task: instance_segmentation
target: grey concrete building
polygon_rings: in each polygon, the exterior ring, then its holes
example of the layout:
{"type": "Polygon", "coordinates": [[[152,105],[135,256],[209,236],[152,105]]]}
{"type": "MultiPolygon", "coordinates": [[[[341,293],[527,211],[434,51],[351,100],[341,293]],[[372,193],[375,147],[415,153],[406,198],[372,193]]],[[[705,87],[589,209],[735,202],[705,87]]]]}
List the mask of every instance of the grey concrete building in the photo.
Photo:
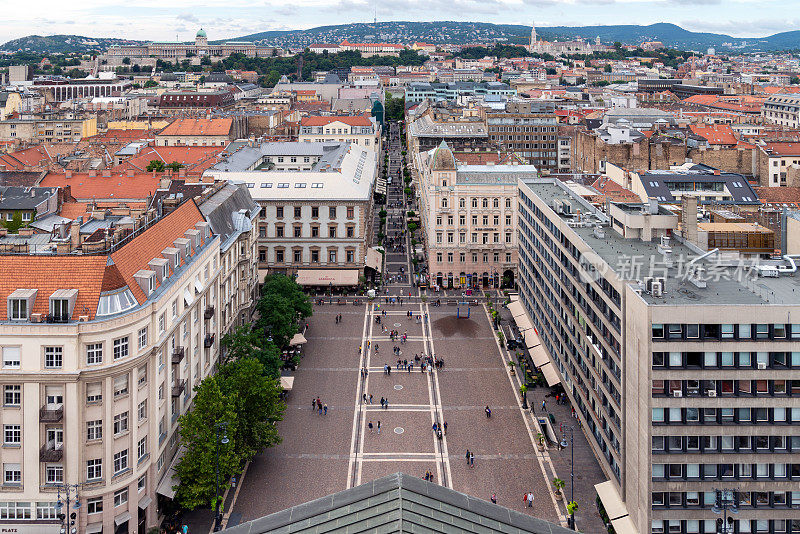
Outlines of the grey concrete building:
{"type": "Polygon", "coordinates": [[[727,533],[787,533],[800,531],[800,492],[796,484],[800,477],[800,290],[794,257],[764,262],[754,268],[711,250],[707,254],[677,237],[678,216],[655,204],[610,204],[607,213],[598,212],[556,180],[521,180],[519,186],[519,280],[521,301],[546,350],[545,361],[555,368],[609,482],[596,486],[609,515],[628,518],[629,529],[616,532],[696,534],[727,533]],[[723,516],[718,509],[735,506],[739,514],[727,513],[729,530],[722,530],[723,516]]]}

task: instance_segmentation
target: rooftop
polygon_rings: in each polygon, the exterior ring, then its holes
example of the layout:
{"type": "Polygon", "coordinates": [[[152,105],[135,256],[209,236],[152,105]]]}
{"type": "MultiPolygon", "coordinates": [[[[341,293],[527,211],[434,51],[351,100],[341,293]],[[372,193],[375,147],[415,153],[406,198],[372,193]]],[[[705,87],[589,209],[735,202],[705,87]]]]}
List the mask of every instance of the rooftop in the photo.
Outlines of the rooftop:
{"type": "Polygon", "coordinates": [[[386,532],[399,533],[438,532],[448,534],[468,532],[501,532],[519,534],[567,534],[573,531],[545,521],[406,474],[395,473],[352,488],[278,512],[225,530],[229,534],[257,534],[299,532],[319,534],[338,532],[386,532]]]}
{"type": "Polygon", "coordinates": [[[229,135],[232,128],[233,118],[181,118],[174,121],[164,128],[158,135],[161,136],[225,136],[229,135]]]}
{"type": "MultiPolygon", "coordinates": [[[[550,207],[553,200],[567,201],[571,207],[571,213],[576,214],[580,210],[586,220],[600,221],[605,230],[599,238],[591,225],[575,226],[571,228],[597,255],[607,267],[628,283],[635,283],[647,276],[665,277],[665,290],[662,298],[642,292],[642,298],[649,304],[658,306],[719,305],[800,305],[800,278],[787,276],[772,278],[754,278],[749,271],[750,264],[716,256],[701,260],[701,264],[706,270],[706,287],[700,288],[686,278],[687,263],[702,253],[697,247],[690,247],[674,239],[670,241],[674,266],[667,268],[664,264],[658,240],[648,242],[637,239],[626,239],[607,226],[608,217],[569,190],[566,186],[553,179],[526,179],[521,182],[521,187],[534,193],[550,207]],[[652,260],[654,267],[652,275],[649,271],[652,260]]],[[[575,216],[560,215],[565,222],[575,220],[575,216]]],[[[636,206],[628,204],[627,209],[633,214],[636,206]]],[[[660,207],[659,216],[665,211],[660,207]]]]}

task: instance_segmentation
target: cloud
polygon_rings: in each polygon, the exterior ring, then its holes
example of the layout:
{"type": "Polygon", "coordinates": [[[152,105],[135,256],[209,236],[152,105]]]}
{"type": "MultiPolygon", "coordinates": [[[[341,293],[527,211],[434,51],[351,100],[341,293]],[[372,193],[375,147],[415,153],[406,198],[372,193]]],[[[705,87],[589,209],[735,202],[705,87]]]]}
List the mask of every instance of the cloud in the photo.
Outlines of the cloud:
{"type": "Polygon", "coordinates": [[[181,13],[176,17],[178,20],[186,22],[199,23],[199,19],[194,15],[190,13],[181,13]]]}
{"type": "Polygon", "coordinates": [[[686,20],[679,23],[682,27],[693,31],[697,31],[728,34],[734,36],[744,38],[762,37],[789,30],[800,26],[800,20],[789,20],[782,18],[776,18],[774,19],[760,19],[750,20],[747,24],[743,24],[739,21],[731,20],[686,20]]]}

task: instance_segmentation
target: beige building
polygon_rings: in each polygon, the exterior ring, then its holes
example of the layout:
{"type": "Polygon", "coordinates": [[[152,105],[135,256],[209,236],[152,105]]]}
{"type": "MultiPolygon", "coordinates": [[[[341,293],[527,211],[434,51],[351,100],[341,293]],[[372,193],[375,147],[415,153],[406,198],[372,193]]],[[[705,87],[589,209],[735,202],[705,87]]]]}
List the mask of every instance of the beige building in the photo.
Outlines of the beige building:
{"type": "Polygon", "coordinates": [[[738,514],[728,513],[730,533],[789,533],[800,529],[796,508],[800,505],[799,479],[800,425],[800,381],[800,304],[794,276],[797,258],[764,261],[753,269],[729,253],[720,258],[715,249],[707,253],[678,236],[678,217],[656,204],[611,204],[608,214],[599,212],[557,180],[521,180],[519,187],[520,300],[524,309],[521,324],[535,365],[541,369],[550,385],[562,383],[584,432],[608,480],[595,488],[618,534],[718,534],[724,516],[714,510],[716,504],[738,507],[738,514]]]}
{"type": "Polygon", "coordinates": [[[156,146],[226,146],[236,135],[234,118],[197,118],[179,118],[172,122],[156,135],[156,146]]]}
{"type": "Polygon", "coordinates": [[[761,111],[761,116],[768,122],[791,128],[796,128],[800,127],[800,96],[789,94],[777,94],[769,96],[764,102],[761,111]]]}
{"type": "Polygon", "coordinates": [[[444,287],[514,287],[517,262],[516,201],[518,179],[537,176],[536,168],[531,165],[465,165],[457,163],[453,153],[443,141],[438,148],[416,154],[416,165],[420,179],[421,214],[427,241],[429,284],[444,287]]]}
{"type": "Polygon", "coordinates": [[[350,143],[268,143],[255,147],[241,147],[225,161],[205,172],[219,180],[227,180],[243,184],[261,208],[260,217],[255,223],[258,232],[257,247],[259,278],[272,273],[294,274],[301,285],[327,287],[357,285],[360,275],[372,280],[381,267],[382,256],[370,247],[372,227],[372,203],[377,167],[377,153],[368,148],[350,143]]]}
{"type": "Polygon", "coordinates": [[[78,223],[55,235],[59,253],[51,255],[0,255],[0,264],[6,273],[0,286],[4,318],[0,325],[3,402],[0,419],[3,429],[2,459],[3,483],[0,498],[0,530],[44,533],[62,532],[56,501],[66,502],[66,484],[73,485],[69,498],[81,507],[60,510],[75,515],[75,528],[82,533],[117,532],[143,533],[159,523],[162,502],[174,496],[174,471],[179,445],[177,418],[191,406],[194,387],[216,367],[221,337],[251,306],[256,272],[252,262],[254,243],[248,224],[258,211],[253,208],[224,213],[242,203],[230,200],[237,195],[226,186],[201,199],[201,208],[191,199],[159,219],[153,210],[119,225],[115,246],[108,250],[109,242],[80,237],[78,223]]]}
{"type": "Polygon", "coordinates": [[[14,141],[29,142],[34,141],[50,143],[59,142],[75,143],[83,138],[97,135],[97,116],[85,117],[77,117],[71,114],[67,116],[60,116],[56,114],[48,114],[43,116],[18,118],[0,121],[0,141],[14,141]]]}
{"type": "Polygon", "coordinates": [[[380,151],[380,128],[373,117],[362,115],[355,115],[351,116],[304,116],[300,122],[300,131],[298,139],[301,142],[351,142],[375,151],[380,151]]]}

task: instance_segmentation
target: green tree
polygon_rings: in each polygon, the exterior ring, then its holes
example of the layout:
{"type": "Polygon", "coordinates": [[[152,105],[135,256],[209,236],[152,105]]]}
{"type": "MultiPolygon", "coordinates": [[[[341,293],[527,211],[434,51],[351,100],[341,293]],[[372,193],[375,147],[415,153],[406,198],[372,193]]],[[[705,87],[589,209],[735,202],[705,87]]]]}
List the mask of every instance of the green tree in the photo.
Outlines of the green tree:
{"type": "Polygon", "coordinates": [[[165,163],[161,160],[151,160],[145,169],[149,172],[154,171],[159,172],[163,172],[165,168],[165,163]]]}
{"type": "Polygon", "coordinates": [[[75,79],[79,79],[86,78],[88,74],[86,71],[79,69],[75,68],[70,70],[65,74],[70,78],[75,79]]]}
{"type": "Polygon", "coordinates": [[[131,59],[128,57],[124,57],[122,60],[122,64],[125,65],[130,65],[131,63],[131,59]]]}
{"type": "Polygon", "coordinates": [[[265,83],[267,87],[274,87],[279,82],[281,74],[276,70],[272,69],[274,70],[270,70],[266,77],[265,83]]]}
{"type": "Polygon", "coordinates": [[[246,357],[236,360],[220,368],[219,374],[222,379],[222,393],[233,400],[235,411],[237,415],[237,424],[232,435],[239,456],[249,458],[260,452],[264,448],[281,442],[275,423],[282,420],[285,406],[280,399],[281,388],[279,384],[279,378],[266,376],[264,367],[256,358],[246,357]]]}
{"type": "Polygon", "coordinates": [[[312,314],[311,304],[300,286],[292,279],[284,275],[267,275],[262,290],[261,297],[256,307],[259,317],[255,324],[257,330],[267,335],[271,335],[276,345],[280,348],[285,347],[293,335],[297,333],[297,321],[312,314]]]}
{"type": "Polygon", "coordinates": [[[165,167],[172,170],[176,173],[181,167],[182,169],[183,165],[176,161],[173,161],[173,162],[166,165],[165,167]]]}
{"type": "Polygon", "coordinates": [[[268,377],[279,377],[282,362],[280,355],[280,349],[261,332],[254,330],[249,326],[241,326],[223,336],[221,343],[225,350],[225,356],[222,365],[232,362],[249,358],[257,360],[263,367],[263,373],[268,377]]]}
{"type": "Polygon", "coordinates": [[[159,85],[159,83],[153,80],[147,80],[144,84],[144,88],[148,88],[155,87],[159,85]]]}
{"type": "Polygon", "coordinates": [[[221,485],[237,472],[244,458],[237,453],[240,447],[235,441],[238,434],[236,404],[235,399],[223,394],[222,378],[216,375],[211,375],[202,381],[196,389],[193,408],[179,418],[181,442],[185,449],[185,453],[175,468],[181,482],[176,491],[176,498],[182,507],[190,509],[208,505],[212,502],[215,492],[215,471],[217,448],[219,448],[219,479],[221,485]],[[217,424],[224,424],[229,443],[219,444],[217,438],[217,424]]]}
{"type": "MultiPolygon", "coordinates": [[[[12,216],[12,220],[9,221],[4,219],[5,220],[0,221],[0,225],[8,230],[8,233],[13,234],[17,234],[20,228],[28,225],[30,223],[23,223],[22,216],[20,211],[15,211],[12,216]]],[[[35,214],[31,218],[35,218],[35,214]]]]}
{"type": "Polygon", "coordinates": [[[387,121],[402,121],[404,117],[405,105],[405,101],[404,97],[396,98],[392,97],[390,93],[386,91],[385,104],[385,117],[387,121]]]}
{"type": "Polygon", "coordinates": [[[796,76],[792,76],[790,80],[790,84],[795,85],[800,85],[800,77],[796,76]]]}
{"type": "Polygon", "coordinates": [[[604,67],[604,72],[610,73],[611,71],[612,73],[612,67],[610,64],[606,64],[604,67]]]}

